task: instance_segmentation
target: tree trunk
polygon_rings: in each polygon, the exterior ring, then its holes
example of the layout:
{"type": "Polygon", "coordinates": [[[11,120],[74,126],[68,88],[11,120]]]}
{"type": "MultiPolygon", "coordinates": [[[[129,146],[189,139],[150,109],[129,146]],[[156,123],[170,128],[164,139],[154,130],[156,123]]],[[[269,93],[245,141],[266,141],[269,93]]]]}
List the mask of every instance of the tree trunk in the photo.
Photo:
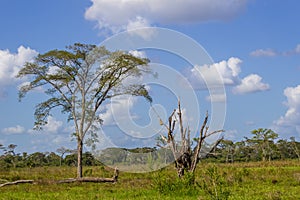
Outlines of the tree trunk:
{"type": "Polygon", "coordinates": [[[77,148],[77,178],[82,178],[82,160],[83,146],[83,142],[82,140],[78,138],[77,145],[78,145],[77,148]]]}
{"type": "Polygon", "coordinates": [[[263,147],[262,152],[262,161],[265,162],[266,160],[266,151],[263,147]]]}

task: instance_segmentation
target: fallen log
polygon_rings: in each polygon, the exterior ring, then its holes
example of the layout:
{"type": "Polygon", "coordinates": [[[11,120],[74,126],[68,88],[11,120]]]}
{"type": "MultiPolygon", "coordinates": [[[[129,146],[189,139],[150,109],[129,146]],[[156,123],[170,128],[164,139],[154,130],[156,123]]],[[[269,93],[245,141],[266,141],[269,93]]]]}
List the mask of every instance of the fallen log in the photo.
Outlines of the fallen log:
{"type": "MultiPolygon", "coordinates": [[[[73,178],[62,180],[61,180],[54,182],[49,182],[52,183],[65,183],[82,182],[86,182],[103,183],[116,183],[118,179],[119,171],[116,167],[114,174],[112,178],[103,178],[91,177],[73,178]]],[[[0,184],[0,187],[2,187],[10,185],[14,185],[28,183],[33,184],[34,182],[34,180],[16,180],[18,181],[10,182],[6,182],[2,184],[0,184]]]]}
{"type": "Polygon", "coordinates": [[[4,184],[0,184],[0,187],[3,187],[9,185],[15,185],[19,184],[30,183],[30,184],[34,183],[34,180],[17,180],[17,181],[2,183],[4,184]]]}
{"type": "Polygon", "coordinates": [[[58,181],[57,183],[66,183],[81,182],[91,182],[98,183],[103,182],[101,183],[109,182],[113,183],[117,181],[113,178],[100,178],[88,177],[84,177],[82,178],[72,178],[58,181]]]}
{"type": "Polygon", "coordinates": [[[105,178],[89,177],[75,178],[71,178],[58,181],[55,183],[68,183],[81,182],[85,182],[102,183],[116,183],[118,179],[119,171],[118,169],[115,169],[114,174],[112,178],[105,178]]]}

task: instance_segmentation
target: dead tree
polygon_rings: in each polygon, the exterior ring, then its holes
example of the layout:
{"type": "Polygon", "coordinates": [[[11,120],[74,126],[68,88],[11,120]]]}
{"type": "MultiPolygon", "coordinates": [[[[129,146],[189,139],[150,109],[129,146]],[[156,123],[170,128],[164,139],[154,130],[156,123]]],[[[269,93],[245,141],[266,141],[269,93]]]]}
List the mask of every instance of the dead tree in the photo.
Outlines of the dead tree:
{"type": "MultiPolygon", "coordinates": [[[[182,114],[180,100],[178,100],[178,109],[173,111],[168,120],[168,124],[163,123],[160,118],[160,124],[164,126],[168,132],[167,137],[162,135],[161,136],[161,140],[166,144],[163,148],[170,148],[173,154],[178,175],[178,177],[182,177],[185,171],[189,172],[194,173],[197,165],[200,159],[200,153],[205,141],[208,137],[221,132],[224,132],[224,130],[218,130],[209,132],[209,127],[207,126],[208,120],[208,112],[207,112],[199,133],[198,137],[194,138],[196,145],[192,148],[191,136],[189,127],[184,127],[183,124],[182,114]],[[176,123],[179,123],[180,140],[177,142],[175,139],[175,134],[174,132],[176,123]]],[[[223,138],[219,138],[213,145],[211,149],[218,145],[223,138]]]]}

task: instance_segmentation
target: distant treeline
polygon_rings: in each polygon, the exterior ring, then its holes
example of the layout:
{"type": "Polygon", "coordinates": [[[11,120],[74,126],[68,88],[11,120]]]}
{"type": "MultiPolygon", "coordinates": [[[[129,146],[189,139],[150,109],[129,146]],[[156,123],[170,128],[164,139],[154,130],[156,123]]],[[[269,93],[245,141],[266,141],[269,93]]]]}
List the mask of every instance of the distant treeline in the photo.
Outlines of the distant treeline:
{"type": "MultiPolygon", "coordinates": [[[[19,168],[30,167],[30,168],[34,167],[51,166],[76,166],[77,164],[77,154],[72,152],[68,155],[63,156],[57,154],[53,152],[47,152],[43,153],[41,152],[37,152],[30,154],[23,152],[22,154],[18,153],[14,153],[13,151],[6,151],[4,154],[0,155],[0,169],[19,168]]],[[[94,166],[101,165],[101,163],[95,159],[93,155],[89,152],[85,152],[84,154],[83,152],[83,165],[86,166],[94,166]]]]}
{"type": "MultiPolygon", "coordinates": [[[[211,150],[208,144],[201,149],[201,157],[198,159],[208,162],[221,162],[223,163],[238,162],[269,161],[273,160],[300,159],[300,142],[296,141],[294,137],[287,139],[278,139],[278,135],[269,129],[260,129],[252,131],[252,138],[245,137],[242,141],[235,142],[230,140],[222,140],[215,148],[211,150]]],[[[94,166],[106,164],[111,165],[120,164],[154,164],[154,162],[166,164],[170,163],[175,160],[172,153],[168,148],[145,147],[140,148],[131,149],[121,148],[108,148],[97,153],[85,152],[83,155],[83,166],[94,166]]],[[[48,152],[44,153],[40,152],[29,154],[25,152],[21,153],[16,153],[15,150],[18,145],[11,144],[6,147],[0,144],[0,148],[2,151],[0,154],[0,169],[4,169],[24,167],[58,166],[76,166],[77,162],[77,155],[76,150],[70,150],[63,147],[56,150],[56,153],[52,152],[48,152]]]]}

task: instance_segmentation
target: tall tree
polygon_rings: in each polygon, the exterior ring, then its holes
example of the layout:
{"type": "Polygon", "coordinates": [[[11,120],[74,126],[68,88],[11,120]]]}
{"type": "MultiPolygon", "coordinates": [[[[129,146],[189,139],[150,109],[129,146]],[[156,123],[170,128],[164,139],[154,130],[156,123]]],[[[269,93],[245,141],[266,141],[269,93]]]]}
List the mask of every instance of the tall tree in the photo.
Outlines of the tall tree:
{"type": "Polygon", "coordinates": [[[150,72],[148,65],[149,59],[135,57],[127,52],[119,51],[111,52],[103,47],[98,47],[94,45],[82,44],[77,43],[63,50],[52,50],[44,54],[38,55],[33,62],[27,62],[19,72],[17,77],[21,78],[26,77],[31,79],[30,83],[25,85],[20,88],[19,95],[20,101],[29,91],[42,86],[46,89],[46,93],[50,98],[38,104],[35,110],[35,123],[34,128],[38,130],[42,128],[47,122],[47,117],[50,115],[53,108],[60,107],[62,112],[68,114],[68,120],[73,121],[75,129],[74,135],[77,140],[77,152],[78,157],[77,174],[78,179],[82,177],[82,159],[83,145],[86,140],[86,136],[90,135],[92,140],[97,140],[97,131],[102,122],[99,116],[101,107],[105,101],[114,97],[125,94],[145,97],[147,100],[152,101],[144,85],[133,83],[126,81],[129,77],[139,77],[146,73],[150,72]]]}
{"type": "Polygon", "coordinates": [[[234,162],[234,158],[236,147],[235,143],[234,142],[230,140],[224,140],[226,139],[222,140],[218,146],[221,150],[221,156],[224,157],[225,157],[225,162],[227,163],[232,162],[232,163],[234,162]]]}
{"type": "Polygon", "coordinates": [[[276,147],[274,144],[274,140],[278,138],[278,134],[276,133],[272,130],[270,129],[260,128],[252,131],[253,136],[251,139],[252,142],[257,145],[258,149],[259,149],[262,156],[262,161],[266,161],[267,159],[270,161],[273,153],[275,152],[274,149],[276,147]]]}

